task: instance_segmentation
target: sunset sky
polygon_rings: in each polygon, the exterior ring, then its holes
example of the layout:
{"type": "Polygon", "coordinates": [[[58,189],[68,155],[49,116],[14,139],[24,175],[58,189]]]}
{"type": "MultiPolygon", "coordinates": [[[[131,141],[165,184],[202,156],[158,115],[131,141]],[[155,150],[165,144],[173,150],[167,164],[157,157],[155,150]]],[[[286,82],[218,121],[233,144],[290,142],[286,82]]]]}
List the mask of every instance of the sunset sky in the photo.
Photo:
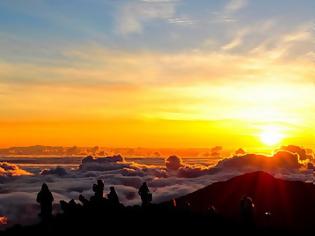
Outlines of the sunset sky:
{"type": "Polygon", "coordinates": [[[75,145],[86,146],[95,145],[115,147],[209,147],[220,145],[230,148],[243,147],[256,150],[282,144],[294,144],[314,148],[315,94],[315,0],[262,1],[254,0],[224,0],[220,1],[198,0],[129,0],[45,0],[1,0],[0,5],[0,147],[24,145],[75,145]]]}

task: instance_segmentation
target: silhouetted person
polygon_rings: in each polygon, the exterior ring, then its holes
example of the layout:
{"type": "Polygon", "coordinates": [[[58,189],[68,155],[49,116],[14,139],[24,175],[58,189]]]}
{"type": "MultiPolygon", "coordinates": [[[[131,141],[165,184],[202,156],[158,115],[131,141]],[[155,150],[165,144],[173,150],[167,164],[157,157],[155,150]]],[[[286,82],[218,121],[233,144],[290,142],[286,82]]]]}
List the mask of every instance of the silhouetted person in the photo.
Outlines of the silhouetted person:
{"type": "Polygon", "coordinates": [[[71,199],[68,203],[69,208],[70,212],[74,213],[78,212],[78,211],[81,206],[74,201],[74,199],[71,199]]]}
{"type": "Polygon", "coordinates": [[[68,213],[69,211],[68,203],[66,201],[62,200],[60,202],[60,207],[64,213],[68,213]]]}
{"type": "Polygon", "coordinates": [[[67,202],[63,200],[60,201],[60,206],[64,213],[67,214],[75,214],[78,210],[80,206],[81,205],[79,205],[72,199],[68,202],[67,202]]]}
{"type": "Polygon", "coordinates": [[[214,218],[216,215],[217,214],[216,209],[213,205],[209,205],[208,209],[207,210],[207,214],[209,218],[214,218]]]}
{"type": "Polygon", "coordinates": [[[107,194],[107,197],[109,201],[112,205],[118,205],[120,204],[118,196],[114,187],[112,187],[114,186],[110,187],[110,192],[111,193],[107,194]]]}
{"type": "Polygon", "coordinates": [[[103,198],[104,184],[102,180],[97,180],[97,182],[98,190],[96,194],[101,198],[103,198]]]}
{"type": "Polygon", "coordinates": [[[94,193],[95,193],[93,198],[91,199],[94,200],[103,200],[103,194],[104,188],[104,184],[102,180],[97,180],[97,184],[93,184],[93,189],[94,193]]]}
{"type": "Polygon", "coordinates": [[[54,200],[53,196],[48,187],[46,183],[43,183],[43,184],[40,191],[37,195],[36,201],[40,204],[41,210],[40,214],[38,215],[44,220],[50,218],[52,215],[52,203],[54,200]]]}
{"type": "Polygon", "coordinates": [[[152,194],[151,194],[147,185],[145,181],[139,189],[138,194],[140,195],[142,202],[142,206],[146,206],[149,205],[152,200],[152,194]]]}
{"type": "Polygon", "coordinates": [[[253,201],[250,197],[246,196],[245,196],[241,199],[240,206],[241,216],[243,223],[249,226],[253,226],[254,222],[254,209],[255,207],[253,201]]]}
{"type": "Polygon", "coordinates": [[[89,202],[81,193],[79,196],[79,201],[84,205],[82,206],[86,206],[90,203],[89,202]]]}

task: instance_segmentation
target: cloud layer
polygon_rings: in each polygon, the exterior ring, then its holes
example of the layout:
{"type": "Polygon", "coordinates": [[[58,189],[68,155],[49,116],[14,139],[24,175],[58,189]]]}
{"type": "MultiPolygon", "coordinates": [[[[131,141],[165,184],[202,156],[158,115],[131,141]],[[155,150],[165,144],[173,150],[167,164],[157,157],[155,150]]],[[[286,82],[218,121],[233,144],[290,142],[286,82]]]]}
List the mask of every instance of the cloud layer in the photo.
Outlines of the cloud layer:
{"type": "Polygon", "coordinates": [[[110,186],[115,186],[122,203],[131,205],[140,203],[140,199],[137,192],[143,181],[147,182],[153,194],[153,198],[154,202],[160,202],[184,195],[217,181],[222,181],[237,175],[251,171],[262,170],[283,178],[307,181],[313,181],[313,157],[308,150],[295,146],[288,146],[283,148],[271,156],[253,154],[246,154],[240,152],[235,156],[223,159],[213,166],[209,166],[202,164],[187,164],[184,159],[174,156],[165,159],[165,166],[158,166],[141,164],[124,160],[122,156],[115,156],[96,158],[90,156],[83,159],[80,166],[76,170],[71,170],[60,167],[42,170],[40,174],[32,175],[28,172],[14,165],[6,163],[1,163],[5,170],[2,174],[5,178],[0,181],[0,215],[7,216],[9,223],[14,223],[18,222],[25,223],[33,222],[37,220],[38,206],[35,201],[36,194],[40,189],[41,184],[45,182],[48,184],[55,198],[55,211],[60,210],[57,204],[61,200],[77,199],[80,194],[90,197],[93,193],[91,188],[93,183],[98,179],[102,179],[105,184],[105,192],[108,191],[110,186]],[[18,177],[16,173],[20,173],[18,177]]]}
{"type": "Polygon", "coordinates": [[[17,165],[11,163],[5,162],[0,162],[0,178],[3,177],[17,176],[28,175],[32,175],[31,173],[22,169],[17,165]]]}

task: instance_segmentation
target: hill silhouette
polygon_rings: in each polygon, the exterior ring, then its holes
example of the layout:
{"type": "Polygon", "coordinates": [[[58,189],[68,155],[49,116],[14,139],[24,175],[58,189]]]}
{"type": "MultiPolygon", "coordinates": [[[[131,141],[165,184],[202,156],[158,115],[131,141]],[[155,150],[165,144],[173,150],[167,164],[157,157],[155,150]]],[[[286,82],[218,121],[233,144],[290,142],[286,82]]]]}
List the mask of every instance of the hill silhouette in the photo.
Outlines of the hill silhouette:
{"type": "MultiPolygon", "coordinates": [[[[115,192],[111,188],[111,193],[107,195],[108,199],[103,197],[103,186],[100,181],[93,185],[94,196],[89,200],[80,195],[81,204],[77,204],[73,199],[69,202],[61,201],[60,205],[64,212],[53,216],[48,214],[39,224],[28,226],[15,226],[5,231],[7,235],[25,234],[30,235],[57,235],[63,233],[80,234],[84,233],[89,234],[114,233],[135,234],[140,235],[173,233],[180,234],[230,233],[253,234],[277,234],[281,233],[292,234],[309,234],[315,230],[313,224],[315,217],[315,188],[313,184],[296,181],[290,181],[278,179],[264,172],[255,172],[235,177],[227,181],[215,183],[197,191],[177,199],[159,204],[152,204],[147,202],[141,206],[124,206],[120,204],[115,192]],[[244,202],[249,206],[244,212],[244,202]]],[[[144,190],[145,194],[151,193],[144,190]]],[[[139,195],[144,194],[140,190],[139,195]]]]}
{"type": "Polygon", "coordinates": [[[192,211],[203,212],[210,206],[214,206],[218,212],[228,218],[240,220],[240,199],[244,196],[250,196],[255,204],[255,209],[254,214],[256,225],[263,226],[267,224],[278,227],[296,230],[301,229],[308,229],[313,226],[315,215],[315,186],[311,183],[306,183],[299,181],[289,181],[275,178],[266,172],[259,171],[238,176],[224,182],[218,182],[192,193],[177,199],[177,203],[178,207],[184,207],[186,203],[189,203],[192,211]]]}

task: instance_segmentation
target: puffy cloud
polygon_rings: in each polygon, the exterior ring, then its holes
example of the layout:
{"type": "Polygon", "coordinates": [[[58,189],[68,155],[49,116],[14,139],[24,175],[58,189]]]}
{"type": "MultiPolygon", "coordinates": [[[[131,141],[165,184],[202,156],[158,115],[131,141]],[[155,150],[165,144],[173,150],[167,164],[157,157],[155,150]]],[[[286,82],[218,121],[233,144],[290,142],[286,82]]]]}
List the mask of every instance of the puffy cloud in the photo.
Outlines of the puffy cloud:
{"type": "Polygon", "coordinates": [[[10,163],[6,162],[0,162],[0,176],[15,176],[28,175],[32,175],[31,173],[27,171],[22,169],[18,166],[15,164],[10,163]]]}
{"type": "Polygon", "coordinates": [[[282,150],[283,150],[298,154],[299,156],[299,160],[303,161],[308,160],[310,161],[314,159],[313,151],[309,149],[305,149],[301,147],[293,145],[289,145],[287,146],[283,146],[279,149],[282,150]]]}
{"type": "Polygon", "coordinates": [[[75,173],[77,175],[81,175],[88,176],[92,177],[100,174],[94,172],[104,172],[107,174],[119,174],[123,176],[138,176],[142,177],[150,175],[160,178],[168,177],[167,176],[165,169],[158,167],[154,165],[147,165],[125,160],[122,156],[118,155],[113,155],[115,156],[111,156],[95,158],[91,156],[89,156],[83,159],[79,168],[75,173]]]}
{"type": "Polygon", "coordinates": [[[216,167],[225,170],[229,169],[238,170],[278,170],[298,170],[302,165],[299,161],[299,155],[286,151],[279,151],[272,156],[252,154],[246,154],[242,156],[235,156],[231,158],[224,159],[217,164],[216,167]]]}
{"type": "Polygon", "coordinates": [[[51,169],[45,169],[40,172],[40,175],[53,175],[64,176],[68,174],[66,170],[63,168],[59,166],[58,167],[51,169]]]}
{"type": "Polygon", "coordinates": [[[125,164],[123,158],[119,155],[114,155],[116,156],[112,156],[96,158],[89,156],[83,159],[81,164],[79,168],[82,171],[86,171],[90,170],[97,171],[107,171],[112,170],[121,169],[128,166],[129,165],[125,164]]]}
{"type": "Polygon", "coordinates": [[[242,148],[240,148],[235,151],[235,155],[245,155],[246,153],[246,151],[242,148]]]}
{"type": "Polygon", "coordinates": [[[117,18],[117,23],[118,32],[122,34],[138,33],[142,32],[143,26],[145,22],[156,19],[163,19],[167,20],[174,16],[175,10],[175,3],[172,1],[146,1],[138,2],[129,2],[121,8],[117,18]]]}
{"type": "Polygon", "coordinates": [[[177,176],[181,178],[194,178],[209,174],[214,173],[215,169],[209,168],[204,168],[200,166],[196,165],[198,166],[186,166],[179,169],[178,172],[177,176]]]}
{"type": "Polygon", "coordinates": [[[223,159],[213,166],[198,164],[198,159],[195,164],[187,164],[184,159],[174,156],[169,157],[165,161],[165,166],[148,165],[127,161],[120,156],[113,156],[97,158],[89,157],[83,159],[78,169],[72,170],[66,170],[61,167],[48,170],[43,170],[40,175],[24,176],[17,176],[14,178],[6,178],[6,180],[0,183],[0,215],[8,217],[9,222],[20,223],[27,223],[37,221],[38,205],[35,201],[36,194],[39,190],[42,183],[46,182],[53,193],[56,204],[60,200],[78,199],[78,195],[82,194],[88,198],[93,196],[92,185],[98,179],[103,179],[105,187],[105,195],[111,185],[115,187],[121,202],[126,205],[132,205],[141,203],[138,194],[138,189],[142,182],[146,181],[153,195],[153,201],[157,203],[187,194],[218,181],[223,181],[240,174],[251,171],[258,170],[263,170],[274,173],[277,177],[296,180],[308,181],[312,181],[313,177],[313,165],[308,168],[299,168],[305,164],[300,162],[298,154],[286,151],[280,151],[271,156],[251,154],[237,155],[230,158],[223,159]]]}
{"type": "Polygon", "coordinates": [[[247,0],[230,0],[225,6],[224,10],[229,13],[237,12],[238,11],[242,9],[247,6],[248,2],[247,0]]]}
{"type": "MultiPolygon", "coordinates": [[[[214,172],[216,170],[214,169],[213,169],[208,166],[206,166],[198,164],[189,165],[183,163],[182,159],[174,155],[169,157],[165,160],[165,162],[166,168],[169,174],[175,174],[177,177],[182,178],[194,178],[209,174],[214,172]]],[[[217,152],[220,152],[222,149],[222,147],[218,146],[211,149],[212,153],[216,153],[215,155],[218,155],[217,152]]]]}
{"type": "Polygon", "coordinates": [[[103,158],[99,157],[100,158],[95,158],[92,156],[88,156],[82,160],[82,164],[90,163],[94,163],[96,162],[100,164],[112,162],[122,162],[124,160],[121,155],[116,155],[112,156],[108,156],[103,158]]]}
{"type": "Polygon", "coordinates": [[[180,158],[174,155],[169,157],[165,160],[165,163],[167,170],[177,170],[181,167],[183,166],[182,161],[180,158]]]}
{"type": "Polygon", "coordinates": [[[211,149],[211,156],[220,156],[221,152],[222,152],[223,148],[222,146],[216,146],[212,148],[211,149]]]}

